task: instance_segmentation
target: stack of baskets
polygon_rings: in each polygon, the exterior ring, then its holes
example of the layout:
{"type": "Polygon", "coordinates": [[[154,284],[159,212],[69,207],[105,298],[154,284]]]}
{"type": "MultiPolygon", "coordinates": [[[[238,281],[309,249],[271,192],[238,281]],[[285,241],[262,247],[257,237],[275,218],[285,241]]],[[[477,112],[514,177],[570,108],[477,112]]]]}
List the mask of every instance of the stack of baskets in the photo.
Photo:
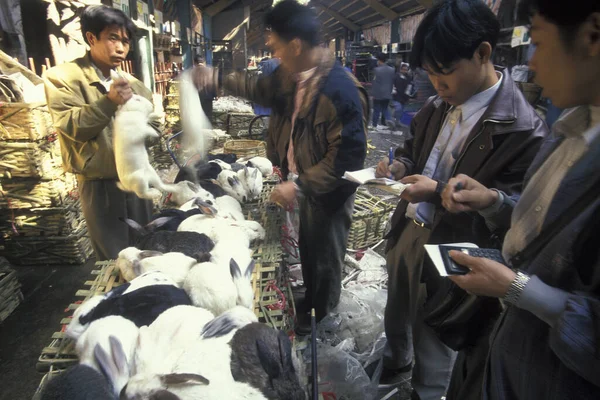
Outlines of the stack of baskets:
{"type": "Polygon", "coordinates": [[[26,265],[49,264],[77,264],[85,262],[91,254],[91,244],[87,236],[87,231],[78,200],[77,184],[74,175],[63,173],[59,143],[52,127],[51,117],[45,104],[7,103],[0,106],[0,252],[14,264],[26,265]]]}
{"type": "Polygon", "coordinates": [[[21,286],[17,280],[16,271],[12,269],[6,258],[0,257],[0,322],[4,321],[17,307],[23,301],[23,296],[20,288],[21,286]]]}

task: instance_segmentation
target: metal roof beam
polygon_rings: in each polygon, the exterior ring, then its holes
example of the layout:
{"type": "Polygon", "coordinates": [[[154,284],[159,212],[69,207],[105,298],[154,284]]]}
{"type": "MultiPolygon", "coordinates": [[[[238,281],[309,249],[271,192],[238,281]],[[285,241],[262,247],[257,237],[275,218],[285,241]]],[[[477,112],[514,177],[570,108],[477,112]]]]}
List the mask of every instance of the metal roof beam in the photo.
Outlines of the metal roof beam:
{"type": "Polygon", "coordinates": [[[362,0],[363,2],[367,4],[381,15],[390,21],[395,19],[398,18],[398,14],[394,11],[389,8],[378,0],[362,0]]]}
{"type": "Polygon", "coordinates": [[[322,9],[332,17],[339,21],[343,25],[349,29],[355,32],[360,30],[360,26],[356,24],[340,14],[336,11],[329,8],[318,1],[314,0],[310,2],[314,4],[318,7],[322,9]]]}
{"type": "MultiPolygon", "coordinates": [[[[370,7],[367,5],[357,10],[346,16],[348,18],[360,13],[365,10],[369,9],[370,7]]],[[[328,19],[330,20],[325,21],[325,24],[329,23],[331,21],[335,19],[333,18],[328,19]]],[[[334,26],[332,25],[331,25],[329,26],[334,26]]]]}
{"type": "Polygon", "coordinates": [[[228,7],[237,2],[237,0],[220,0],[213,4],[212,4],[201,11],[208,13],[207,14],[212,17],[213,17],[218,14],[224,10],[228,7]]]}

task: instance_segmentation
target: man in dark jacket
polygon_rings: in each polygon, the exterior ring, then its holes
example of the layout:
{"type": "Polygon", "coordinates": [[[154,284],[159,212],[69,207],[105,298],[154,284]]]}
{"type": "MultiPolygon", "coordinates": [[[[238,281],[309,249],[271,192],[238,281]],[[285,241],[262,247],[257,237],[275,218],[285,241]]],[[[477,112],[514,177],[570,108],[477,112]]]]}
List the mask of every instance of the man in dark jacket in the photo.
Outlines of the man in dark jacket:
{"type": "Polygon", "coordinates": [[[291,174],[287,181],[276,187],[270,200],[285,207],[298,198],[300,215],[299,247],[307,301],[299,305],[297,334],[310,334],[310,309],[315,307],[317,320],[321,320],[338,303],[341,290],[341,274],[353,209],[356,186],[342,178],[345,171],[360,170],[363,166],[366,154],[366,134],[368,115],[368,96],[357,80],[343,69],[330,51],[319,47],[319,25],[314,12],[292,0],[283,0],[267,13],[265,22],[270,31],[268,43],[274,56],[281,60],[281,65],[269,76],[247,76],[242,73],[231,74],[224,79],[223,88],[272,110],[268,131],[267,148],[269,160],[282,168],[284,176],[291,174]]]}
{"type": "Polygon", "coordinates": [[[395,73],[393,68],[386,64],[387,55],[380,53],[377,57],[377,66],[374,70],[374,79],[372,82],[373,110],[373,117],[372,124],[375,129],[381,116],[383,120],[383,124],[387,123],[390,119],[389,114],[389,105],[392,95],[395,73]]]}
{"type": "MultiPolygon", "coordinates": [[[[199,94],[201,106],[208,119],[212,122],[213,108],[213,102],[217,95],[213,88],[208,87],[199,89],[199,94]]],[[[195,68],[206,68],[205,58],[197,54],[194,59],[195,68]]]]}
{"type": "Polygon", "coordinates": [[[451,254],[455,261],[470,268],[471,272],[461,277],[451,278],[456,284],[476,295],[503,298],[506,308],[492,336],[483,389],[483,398],[487,400],[532,399],[558,400],[563,399],[591,400],[600,398],[600,254],[598,245],[600,212],[600,79],[600,3],[596,0],[582,0],[577,2],[526,0],[522,3],[533,12],[531,35],[536,50],[529,64],[544,92],[556,106],[567,109],[554,125],[552,138],[546,142],[527,174],[525,188],[517,204],[501,189],[462,175],[451,180],[443,194],[443,204],[451,213],[478,211],[485,216],[487,225],[503,226],[511,223],[502,248],[504,258],[511,268],[491,260],[460,254],[451,254]],[[452,193],[459,182],[464,188],[460,192],[452,193]]]}
{"type": "MultiPolygon", "coordinates": [[[[483,181],[492,182],[511,195],[518,195],[526,171],[547,132],[545,125],[530,106],[504,69],[495,70],[490,58],[498,38],[500,26],[494,15],[484,3],[478,0],[450,0],[439,3],[428,11],[416,33],[411,58],[412,67],[424,67],[439,95],[428,100],[411,124],[411,138],[397,151],[394,164],[380,163],[377,174],[392,177],[410,185],[404,192],[391,221],[391,230],[387,236],[388,298],[385,315],[385,328],[390,350],[385,359],[384,382],[392,383],[394,374],[411,369],[414,351],[413,388],[421,399],[438,399],[445,394],[455,357],[454,349],[449,348],[424,321],[423,306],[425,297],[431,298],[435,293],[431,285],[425,290],[422,280],[437,283],[439,275],[424,254],[424,245],[430,243],[473,242],[483,246],[488,235],[474,236],[470,228],[474,220],[470,214],[453,215],[444,213],[440,206],[440,194],[449,178],[466,170],[483,181]]],[[[500,304],[494,300],[485,305],[489,311],[476,323],[471,336],[479,338],[487,333],[499,312],[500,304]]],[[[477,397],[479,386],[475,383],[461,399],[477,397]]]]}

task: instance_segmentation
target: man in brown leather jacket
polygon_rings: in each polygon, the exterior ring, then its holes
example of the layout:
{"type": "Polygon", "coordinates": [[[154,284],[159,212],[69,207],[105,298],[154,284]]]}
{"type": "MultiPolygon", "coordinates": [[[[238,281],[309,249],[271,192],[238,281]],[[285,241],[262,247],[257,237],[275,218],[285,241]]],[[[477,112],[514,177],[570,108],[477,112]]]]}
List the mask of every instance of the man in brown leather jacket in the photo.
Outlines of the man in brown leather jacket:
{"type": "Polygon", "coordinates": [[[153,209],[150,201],[139,199],[134,193],[126,193],[117,188],[118,179],[112,142],[112,127],[116,108],[131,98],[134,93],[141,95],[152,101],[152,94],[141,82],[130,76],[112,81],[109,72],[118,66],[127,56],[134,30],[133,24],[122,11],[106,6],[88,6],[81,16],[82,33],[91,50],[82,58],[52,68],[45,74],[45,88],[49,109],[59,136],[64,170],[77,174],[81,205],[97,260],[115,259],[121,250],[133,244],[128,228],[119,218],[130,218],[142,224],[147,224],[153,209]]]}
{"type": "Polygon", "coordinates": [[[275,188],[270,200],[285,207],[298,198],[300,218],[299,247],[307,299],[298,308],[296,334],[310,334],[310,309],[315,307],[317,322],[325,317],[329,311],[337,305],[340,297],[342,268],[353,210],[356,185],[342,178],[344,172],[362,169],[366,153],[366,136],[368,112],[368,96],[356,79],[341,66],[330,51],[319,47],[319,26],[315,15],[309,8],[291,0],[284,0],[272,8],[266,15],[266,25],[270,27],[269,42],[273,55],[282,61],[272,74],[252,76],[237,72],[223,78],[223,87],[235,95],[245,97],[258,104],[272,110],[268,129],[267,148],[268,156],[274,165],[280,166],[287,180],[275,188]]]}
{"type": "MultiPolygon", "coordinates": [[[[474,236],[472,227],[479,217],[475,214],[452,215],[444,212],[440,202],[440,194],[449,178],[461,172],[508,191],[510,196],[519,196],[524,175],[547,133],[547,128],[513,82],[507,69],[494,69],[491,58],[499,33],[499,22],[483,2],[474,0],[450,0],[439,3],[428,12],[416,32],[411,59],[412,68],[423,67],[439,95],[428,100],[411,123],[411,137],[402,148],[397,149],[393,163],[383,162],[378,166],[378,175],[392,177],[410,185],[404,192],[391,221],[391,230],[387,235],[388,298],[385,315],[385,327],[389,346],[382,383],[392,383],[399,373],[410,370],[414,355],[415,363],[412,380],[415,396],[422,399],[440,399],[446,391],[456,354],[454,350],[469,350],[448,347],[432,329],[424,323],[423,304],[439,290],[439,275],[425,255],[424,245],[428,243],[447,243],[470,242],[489,247],[490,230],[484,223],[481,234],[474,236]],[[423,281],[429,281],[426,289],[423,281]]],[[[497,316],[499,304],[491,301],[484,319],[464,327],[475,338],[481,337],[497,316]]],[[[470,392],[475,399],[480,386],[474,382],[470,392]]]]}

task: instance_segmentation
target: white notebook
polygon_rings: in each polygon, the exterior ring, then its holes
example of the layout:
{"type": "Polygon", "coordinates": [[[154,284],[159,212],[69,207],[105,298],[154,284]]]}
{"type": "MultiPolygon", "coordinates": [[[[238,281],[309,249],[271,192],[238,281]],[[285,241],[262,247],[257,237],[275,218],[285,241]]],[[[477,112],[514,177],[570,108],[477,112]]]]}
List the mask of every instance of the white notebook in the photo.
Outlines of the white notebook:
{"type": "Polygon", "coordinates": [[[398,196],[401,195],[408,185],[388,178],[377,178],[375,174],[376,169],[372,167],[356,171],[346,171],[342,178],[362,185],[373,184],[382,186],[381,189],[389,192],[398,196]]]}

